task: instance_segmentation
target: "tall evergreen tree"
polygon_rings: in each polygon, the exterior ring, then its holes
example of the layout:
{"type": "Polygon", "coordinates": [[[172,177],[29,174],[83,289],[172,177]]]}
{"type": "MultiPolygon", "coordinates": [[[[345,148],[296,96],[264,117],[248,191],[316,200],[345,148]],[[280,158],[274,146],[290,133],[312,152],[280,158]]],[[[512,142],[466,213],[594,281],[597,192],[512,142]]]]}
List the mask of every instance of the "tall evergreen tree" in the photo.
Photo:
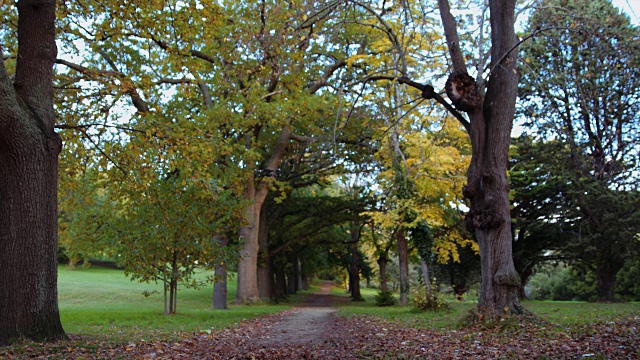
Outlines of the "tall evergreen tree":
{"type": "Polygon", "coordinates": [[[526,64],[520,93],[523,113],[527,118],[529,127],[543,139],[556,139],[565,144],[568,160],[564,171],[570,187],[563,195],[567,200],[559,204],[562,210],[571,212],[567,205],[579,209],[579,227],[575,228],[576,241],[571,248],[581,264],[595,268],[600,300],[613,301],[616,275],[637,246],[637,208],[640,141],[640,55],[639,30],[607,0],[587,1],[550,0],[543,2],[531,19],[529,26],[532,32],[539,34],[526,43],[523,55],[526,64]]]}

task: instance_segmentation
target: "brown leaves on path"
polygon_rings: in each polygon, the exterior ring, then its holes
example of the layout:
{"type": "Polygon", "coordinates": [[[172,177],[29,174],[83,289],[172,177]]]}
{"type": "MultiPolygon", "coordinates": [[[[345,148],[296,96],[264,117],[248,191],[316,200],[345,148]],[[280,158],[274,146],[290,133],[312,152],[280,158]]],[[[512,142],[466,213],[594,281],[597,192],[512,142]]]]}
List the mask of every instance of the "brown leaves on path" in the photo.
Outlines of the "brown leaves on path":
{"type": "Polygon", "coordinates": [[[405,328],[400,325],[370,317],[356,317],[344,318],[329,312],[325,323],[317,318],[312,323],[300,326],[312,325],[321,328],[311,337],[308,329],[297,338],[294,328],[286,328],[287,336],[281,337],[275,336],[276,341],[271,341],[283,322],[302,309],[298,308],[281,313],[243,322],[234,328],[216,331],[210,334],[183,334],[183,340],[170,342],[143,342],[116,347],[105,344],[92,344],[82,347],[70,347],[57,343],[21,350],[22,354],[11,354],[0,348],[0,359],[19,359],[26,358],[59,359],[79,358],[86,359],[371,359],[411,359],[418,358],[441,359],[574,359],[579,358],[638,359],[640,355],[640,318],[636,316],[618,321],[593,324],[565,330],[556,326],[512,322],[507,326],[485,329],[477,328],[443,331],[428,331],[412,328],[405,328]]]}

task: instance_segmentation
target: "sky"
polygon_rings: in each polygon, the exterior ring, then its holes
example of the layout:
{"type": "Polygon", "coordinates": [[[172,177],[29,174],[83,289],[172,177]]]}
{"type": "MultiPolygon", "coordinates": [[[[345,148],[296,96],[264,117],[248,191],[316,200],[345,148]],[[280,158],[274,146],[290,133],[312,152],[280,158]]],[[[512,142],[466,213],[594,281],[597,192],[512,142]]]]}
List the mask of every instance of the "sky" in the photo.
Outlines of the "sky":
{"type": "Polygon", "coordinates": [[[633,24],[637,26],[640,25],[640,0],[613,0],[612,2],[615,6],[619,8],[624,12],[629,15],[633,24]]]}

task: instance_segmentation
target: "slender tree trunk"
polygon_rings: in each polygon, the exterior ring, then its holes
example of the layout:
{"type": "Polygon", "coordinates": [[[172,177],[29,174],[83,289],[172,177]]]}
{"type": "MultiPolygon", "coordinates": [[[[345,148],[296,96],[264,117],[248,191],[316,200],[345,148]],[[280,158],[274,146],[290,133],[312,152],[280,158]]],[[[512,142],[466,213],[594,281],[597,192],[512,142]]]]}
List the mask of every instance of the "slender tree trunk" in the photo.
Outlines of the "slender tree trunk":
{"type": "Polygon", "coordinates": [[[4,61],[0,61],[0,290],[0,345],[19,337],[25,337],[39,341],[66,338],[59,317],[57,290],[57,189],[58,155],[61,149],[61,140],[54,130],[55,117],[53,106],[53,66],[57,51],[55,43],[55,0],[21,0],[17,2],[19,16],[18,23],[18,53],[14,81],[9,77],[4,66],[4,61]]]}
{"type": "Polygon", "coordinates": [[[275,293],[276,295],[276,299],[280,299],[285,297],[287,290],[286,280],[286,276],[284,268],[280,266],[279,266],[275,268],[275,284],[276,289],[275,293]]]}
{"type": "Polygon", "coordinates": [[[259,235],[259,244],[258,261],[257,274],[258,290],[260,298],[266,300],[270,299],[272,292],[271,286],[272,282],[271,260],[269,254],[268,237],[269,227],[267,223],[267,208],[263,206],[260,214],[259,235]]]}
{"type": "Polygon", "coordinates": [[[349,274],[350,278],[350,283],[351,299],[357,301],[362,300],[360,285],[360,277],[359,275],[360,271],[358,263],[359,260],[358,249],[357,245],[352,245],[351,250],[351,261],[349,274]]]}
{"type": "Polygon", "coordinates": [[[408,246],[406,237],[404,229],[400,228],[396,234],[398,256],[399,260],[400,274],[400,296],[398,304],[401,306],[405,306],[408,305],[409,284],[408,265],[408,246]]]}
{"type": "MultiPolygon", "coordinates": [[[[223,261],[218,261],[215,267],[215,278],[214,283],[212,307],[215,309],[228,309],[227,298],[227,265],[226,261],[222,260],[223,261]]],[[[218,243],[220,247],[224,247],[228,245],[229,240],[226,236],[222,235],[218,235],[214,237],[213,241],[218,243]]]]}
{"type": "Polygon", "coordinates": [[[425,283],[428,298],[432,298],[432,290],[430,281],[430,277],[429,268],[427,262],[423,259],[421,257],[421,266],[423,275],[423,279],[425,283]]]}
{"type": "Polygon", "coordinates": [[[168,294],[167,296],[169,286],[168,285],[166,273],[167,269],[165,264],[163,270],[163,292],[164,308],[164,312],[165,316],[170,314],[168,303],[168,294]]]}
{"type": "Polygon", "coordinates": [[[378,258],[377,262],[379,267],[380,281],[380,290],[385,291],[389,290],[388,289],[386,273],[386,266],[388,262],[388,258],[382,255],[378,258]]]}
{"type": "Polygon", "coordinates": [[[169,315],[173,315],[176,314],[177,302],[177,285],[178,287],[177,279],[171,278],[169,283],[170,289],[169,294],[170,292],[169,307],[169,315]]]}
{"type": "Polygon", "coordinates": [[[351,288],[350,286],[352,300],[357,301],[363,300],[361,293],[360,284],[360,272],[359,263],[358,244],[360,237],[360,231],[361,227],[356,221],[352,221],[350,226],[351,244],[351,259],[350,270],[351,288]]]}
{"type": "Polygon", "coordinates": [[[290,258],[291,268],[290,275],[288,278],[289,290],[291,294],[294,294],[299,290],[298,285],[299,272],[298,259],[297,254],[293,253],[290,258]]]}
{"type": "Polygon", "coordinates": [[[303,282],[304,274],[302,264],[300,260],[300,257],[298,257],[297,260],[297,266],[298,270],[297,277],[297,290],[303,290],[304,288],[304,280],[303,282]]]}

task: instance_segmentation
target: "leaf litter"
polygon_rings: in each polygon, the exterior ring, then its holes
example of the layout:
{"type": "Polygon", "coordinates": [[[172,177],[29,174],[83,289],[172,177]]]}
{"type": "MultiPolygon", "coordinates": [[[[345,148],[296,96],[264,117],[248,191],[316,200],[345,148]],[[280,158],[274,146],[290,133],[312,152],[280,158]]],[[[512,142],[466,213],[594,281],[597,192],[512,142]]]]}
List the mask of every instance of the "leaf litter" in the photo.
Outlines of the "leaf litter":
{"type": "Polygon", "coordinates": [[[69,341],[46,344],[24,342],[0,349],[0,359],[248,359],[411,359],[420,358],[443,359],[511,359],[515,358],[566,359],[640,359],[640,316],[579,326],[566,327],[523,320],[514,326],[489,328],[476,326],[453,330],[432,331],[411,327],[373,317],[362,316],[342,317],[331,311],[326,312],[325,317],[316,317],[310,323],[297,322],[294,327],[280,326],[294,317],[314,309],[297,308],[280,313],[244,321],[231,328],[206,332],[179,334],[179,340],[130,343],[117,345],[72,335],[69,341]],[[309,325],[318,328],[309,334],[309,325]]]}

